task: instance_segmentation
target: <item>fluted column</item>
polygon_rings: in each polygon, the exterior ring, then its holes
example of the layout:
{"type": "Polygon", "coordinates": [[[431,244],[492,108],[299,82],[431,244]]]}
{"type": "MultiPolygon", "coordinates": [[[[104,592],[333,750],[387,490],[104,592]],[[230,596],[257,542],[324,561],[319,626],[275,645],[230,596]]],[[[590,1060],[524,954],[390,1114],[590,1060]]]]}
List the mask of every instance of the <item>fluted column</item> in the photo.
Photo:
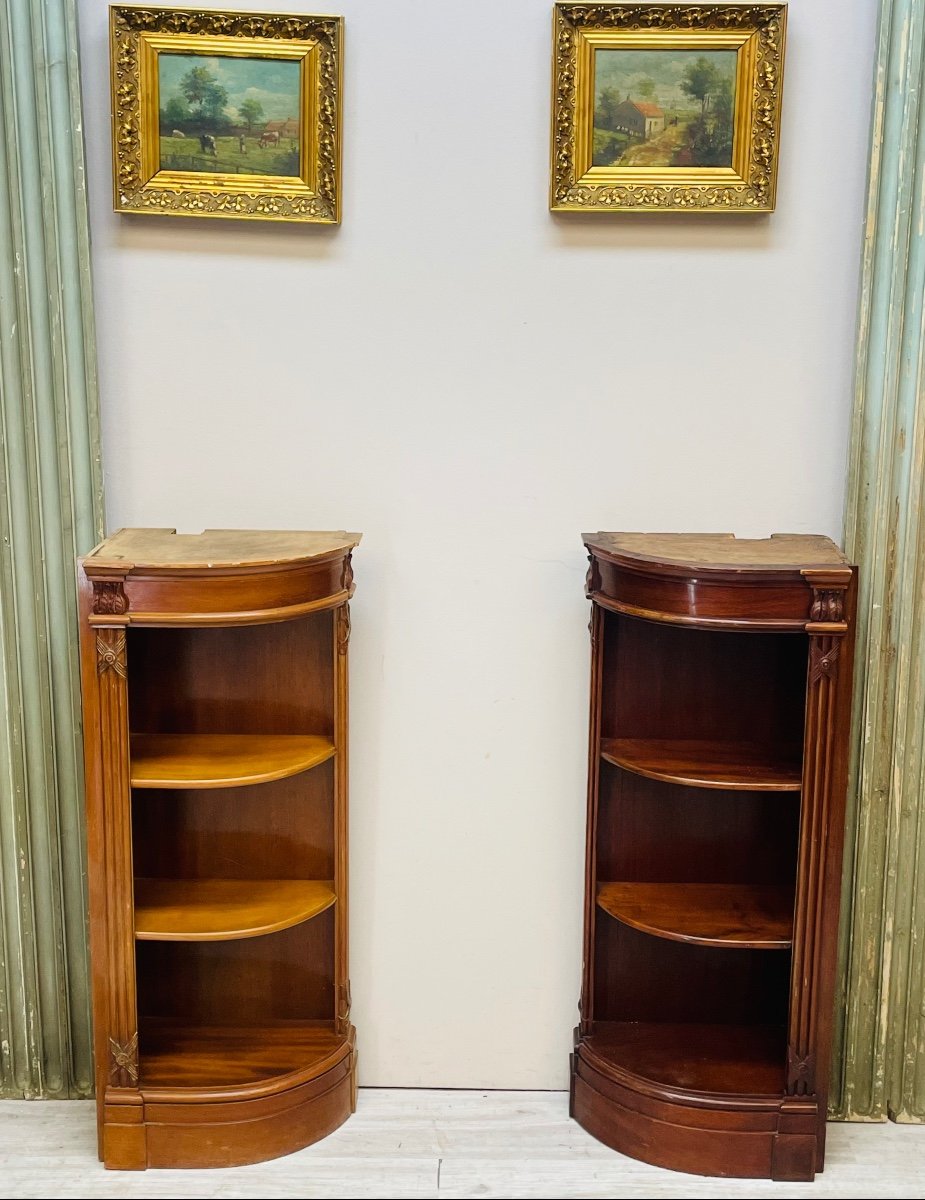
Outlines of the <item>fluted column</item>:
{"type": "Polygon", "coordinates": [[[85,874],[74,555],[92,546],[101,530],[102,510],[94,346],[74,0],[0,0],[0,1094],[15,1096],[73,1096],[90,1094],[93,1082],[86,947],[85,874]]]}
{"type": "Polygon", "coordinates": [[[925,787],[923,749],[925,719],[925,403],[923,304],[925,293],[925,69],[925,0],[882,0],[869,207],[864,267],[859,356],[846,528],[846,549],[860,565],[860,599],[853,754],[842,929],[842,992],[837,1012],[834,1097],[835,1114],[850,1119],[925,1121],[925,787]]]}

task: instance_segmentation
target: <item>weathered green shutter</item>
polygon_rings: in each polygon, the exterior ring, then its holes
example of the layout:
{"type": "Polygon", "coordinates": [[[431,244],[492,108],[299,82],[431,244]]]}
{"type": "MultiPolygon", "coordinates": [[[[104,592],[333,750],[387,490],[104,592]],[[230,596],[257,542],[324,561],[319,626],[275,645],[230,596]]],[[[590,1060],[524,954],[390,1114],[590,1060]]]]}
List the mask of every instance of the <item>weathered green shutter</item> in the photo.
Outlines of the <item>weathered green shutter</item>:
{"type": "Polygon", "coordinates": [[[94,340],[74,0],[0,0],[0,539],[0,1075],[0,1092],[13,1096],[79,1096],[93,1091],[86,945],[86,906],[74,558],[95,542],[101,530],[102,506],[94,340]]]}

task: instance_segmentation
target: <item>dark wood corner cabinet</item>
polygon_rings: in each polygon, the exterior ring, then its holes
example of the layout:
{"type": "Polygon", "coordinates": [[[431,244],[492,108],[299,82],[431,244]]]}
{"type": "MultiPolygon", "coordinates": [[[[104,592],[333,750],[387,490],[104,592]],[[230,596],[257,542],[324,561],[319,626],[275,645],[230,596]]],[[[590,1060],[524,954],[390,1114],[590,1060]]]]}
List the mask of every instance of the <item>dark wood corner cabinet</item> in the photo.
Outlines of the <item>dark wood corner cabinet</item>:
{"type": "Polygon", "coordinates": [[[347,919],[347,659],[354,534],[226,531],[181,536],[166,528],[120,530],[80,561],[81,645],[85,734],[99,1156],[111,1168],[226,1166],[260,1161],[291,1152],[332,1132],[355,1106],[355,1032],[350,1020],[347,919]]]}
{"type": "Polygon", "coordinates": [[[584,535],[590,559],[592,666],[584,956],[580,1017],[572,1063],[572,1114],[584,1128],[611,1147],[647,1162],[697,1174],[807,1181],[823,1166],[846,784],[856,572],[828,538],[795,535],[750,542],[725,535],[596,534],[584,535]]]}

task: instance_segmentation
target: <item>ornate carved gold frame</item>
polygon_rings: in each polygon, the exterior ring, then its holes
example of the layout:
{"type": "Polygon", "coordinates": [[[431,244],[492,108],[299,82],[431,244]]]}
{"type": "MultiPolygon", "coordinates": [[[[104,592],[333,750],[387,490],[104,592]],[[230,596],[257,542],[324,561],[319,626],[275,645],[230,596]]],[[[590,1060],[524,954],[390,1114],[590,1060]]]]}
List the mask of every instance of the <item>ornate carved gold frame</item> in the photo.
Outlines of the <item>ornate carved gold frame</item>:
{"type": "Polygon", "coordinates": [[[551,209],[555,211],[641,212],[658,211],[733,212],[770,212],[775,206],[787,4],[665,4],[637,3],[575,4],[564,2],[555,5],[554,22],[551,209]],[[592,167],[595,51],[608,48],[645,49],[735,49],[738,53],[734,126],[733,165],[729,167],[592,167]]]}
{"type": "Polygon", "coordinates": [[[343,20],[339,17],[242,13],[113,6],[110,10],[113,134],[113,186],[115,211],[252,219],[336,223],[340,221],[340,108],[343,20]],[[300,177],[163,170],[159,169],[158,86],[157,55],[163,51],[290,59],[300,63],[300,177]]]}

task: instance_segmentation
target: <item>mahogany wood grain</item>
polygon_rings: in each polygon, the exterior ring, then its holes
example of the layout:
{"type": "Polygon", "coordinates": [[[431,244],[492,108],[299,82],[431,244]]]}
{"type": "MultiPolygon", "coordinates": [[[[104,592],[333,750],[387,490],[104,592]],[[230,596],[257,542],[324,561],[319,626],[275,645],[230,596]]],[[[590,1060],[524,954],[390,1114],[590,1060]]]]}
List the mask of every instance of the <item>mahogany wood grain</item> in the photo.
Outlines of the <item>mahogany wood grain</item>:
{"type": "Polygon", "coordinates": [[[679,942],[737,949],[788,950],[792,943],[793,913],[793,893],[790,887],[746,884],[613,882],[599,885],[597,904],[612,917],[640,931],[679,942]]]}
{"type": "Polygon", "coordinates": [[[137,788],[213,788],[236,787],[280,779],[311,769],[334,755],[335,747],[331,738],[308,735],[228,734],[175,734],[133,734],[131,738],[131,784],[137,788]]]}
{"type": "Polygon", "coordinates": [[[85,715],[98,1110],[101,1156],[108,1167],[213,1166],[262,1161],[322,1138],[348,1116],[356,1102],[355,1032],[350,1022],[346,911],[347,779],[346,606],[354,590],[351,553],[360,535],[216,530],[188,537],[168,530],[124,530],[81,560],[81,644],[85,715]]]}
{"type": "Polygon", "coordinates": [[[747,877],[752,884],[779,884],[794,888],[799,835],[800,793],[759,792],[695,788],[659,781],[605,764],[600,773],[600,801],[597,828],[597,878],[601,880],[740,883],[747,862],[747,877]]]}
{"type": "Polygon", "coordinates": [[[641,931],[608,916],[596,905],[599,916],[596,924],[594,953],[595,967],[594,1021],[616,1021],[748,1025],[779,1025],[785,1020],[791,979],[791,954],[786,949],[773,953],[682,942],[641,931]]]}
{"type": "Polygon", "coordinates": [[[611,1066],[674,1090],[746,1096],[782,1095],[785,1087],[786,1030],[783,1025],[744,1025],[652,1022],[597,1022],[592,1034],[582,1042],[582,1055],[605,1071],[611,1066]]]}
{"type": "Polygon", "coordinates": [[[760,791],[799,791],[801,784],[801,764],[799,759],[782,759],[780,749],[772,745],[684,739],[664,739],[615,738],[602,740],[601,756],[612,764],[648,777],[695,787],[760,791]]]}
{"type": "Polygon", "coordinates": [[[129,694],[131,727],[134,734],[288,734],[334,738],[333,709],[332,614],[324,612],[277,624],[211,629],[128,629],[129,694]]]}
{"type": "Polygon", "coordinates": [[[256,937],[282,930],[311,919],[336,903],[332,882],[292,880],[166,879],[135,878],[135,936],[140,940],[179,941],[220,941],[256,937]]]}
{"type": "Polygon", "coordinates": [[[333,759],[310,771],[273,782],[230,789],[138,789],[133,795],[132,816],[134,869],[137,876],[158,878],[293,879],[334,879],[333,759]]]}
{"type": "MultiPolygon", "coordinates": [[[[270,1094],[221,1102],[200,1092],[199,1099],[181,1099],[176,1091],[165,1091],[163,1103],[158,1090],[145,1092],[146,1162],[151,1167],[225,1167],[259,1162],[285,1155],[325,1137],[345,1121],[356,1107],[356,1057],[351,1033],[350,1045],[342,1061],[312,1080],[270,1094]]],[[[286,1076],[279,1081],[281,1087],[292,1077],[286,1076]]]]}
{"type": "Polygon", "coordinates": [[[165,1092],[180,1089],[194,1089],[198,1092],[220,1089],[225,1099],[251,1094],[268,1082],[297,1074],[300,1084],[329,1070],[348,1048],[348,1039],[337,1034],[331,1021],[280,1021],[259,1026],[193,1026],[155,1019],[142,1021],[140,1033],[140,1086],[144,1094],[157,1089],[160,1094],[151,1098],[166,1103],[165,1092]]]}
{"type": "Polygon", "coordinates": [[[176,1025],[263,1028],[280,1021],[333,1020],[335,1015],[334,906],[310,920],[266,936],[233,940],[184,942],[137,941],[138,1006],[140,1020],[161,1019],[176,1025]]]}
{"type": "Polygon", "coordinates": [[[808,1180],[823,1163],[847,762],[856,571],[828,539],[794,534],[749,542],[728,535],[592,534],[586,591],[593,604],[585,924],[580,1021],[572,1064],[572,1111],[585,1128],[621,1152],[680,1170],[721,1175],[808,1180]]]}
{"type": "Polygon", "coordinates": [[[779,634],[712,631],[680,628],[608,613],[604,617],[604,663],[602,683],[602,739],[688,741],[775,748],[781,761],[799,766],[802,756],[808,640],[802,633],[779,634]]]}

